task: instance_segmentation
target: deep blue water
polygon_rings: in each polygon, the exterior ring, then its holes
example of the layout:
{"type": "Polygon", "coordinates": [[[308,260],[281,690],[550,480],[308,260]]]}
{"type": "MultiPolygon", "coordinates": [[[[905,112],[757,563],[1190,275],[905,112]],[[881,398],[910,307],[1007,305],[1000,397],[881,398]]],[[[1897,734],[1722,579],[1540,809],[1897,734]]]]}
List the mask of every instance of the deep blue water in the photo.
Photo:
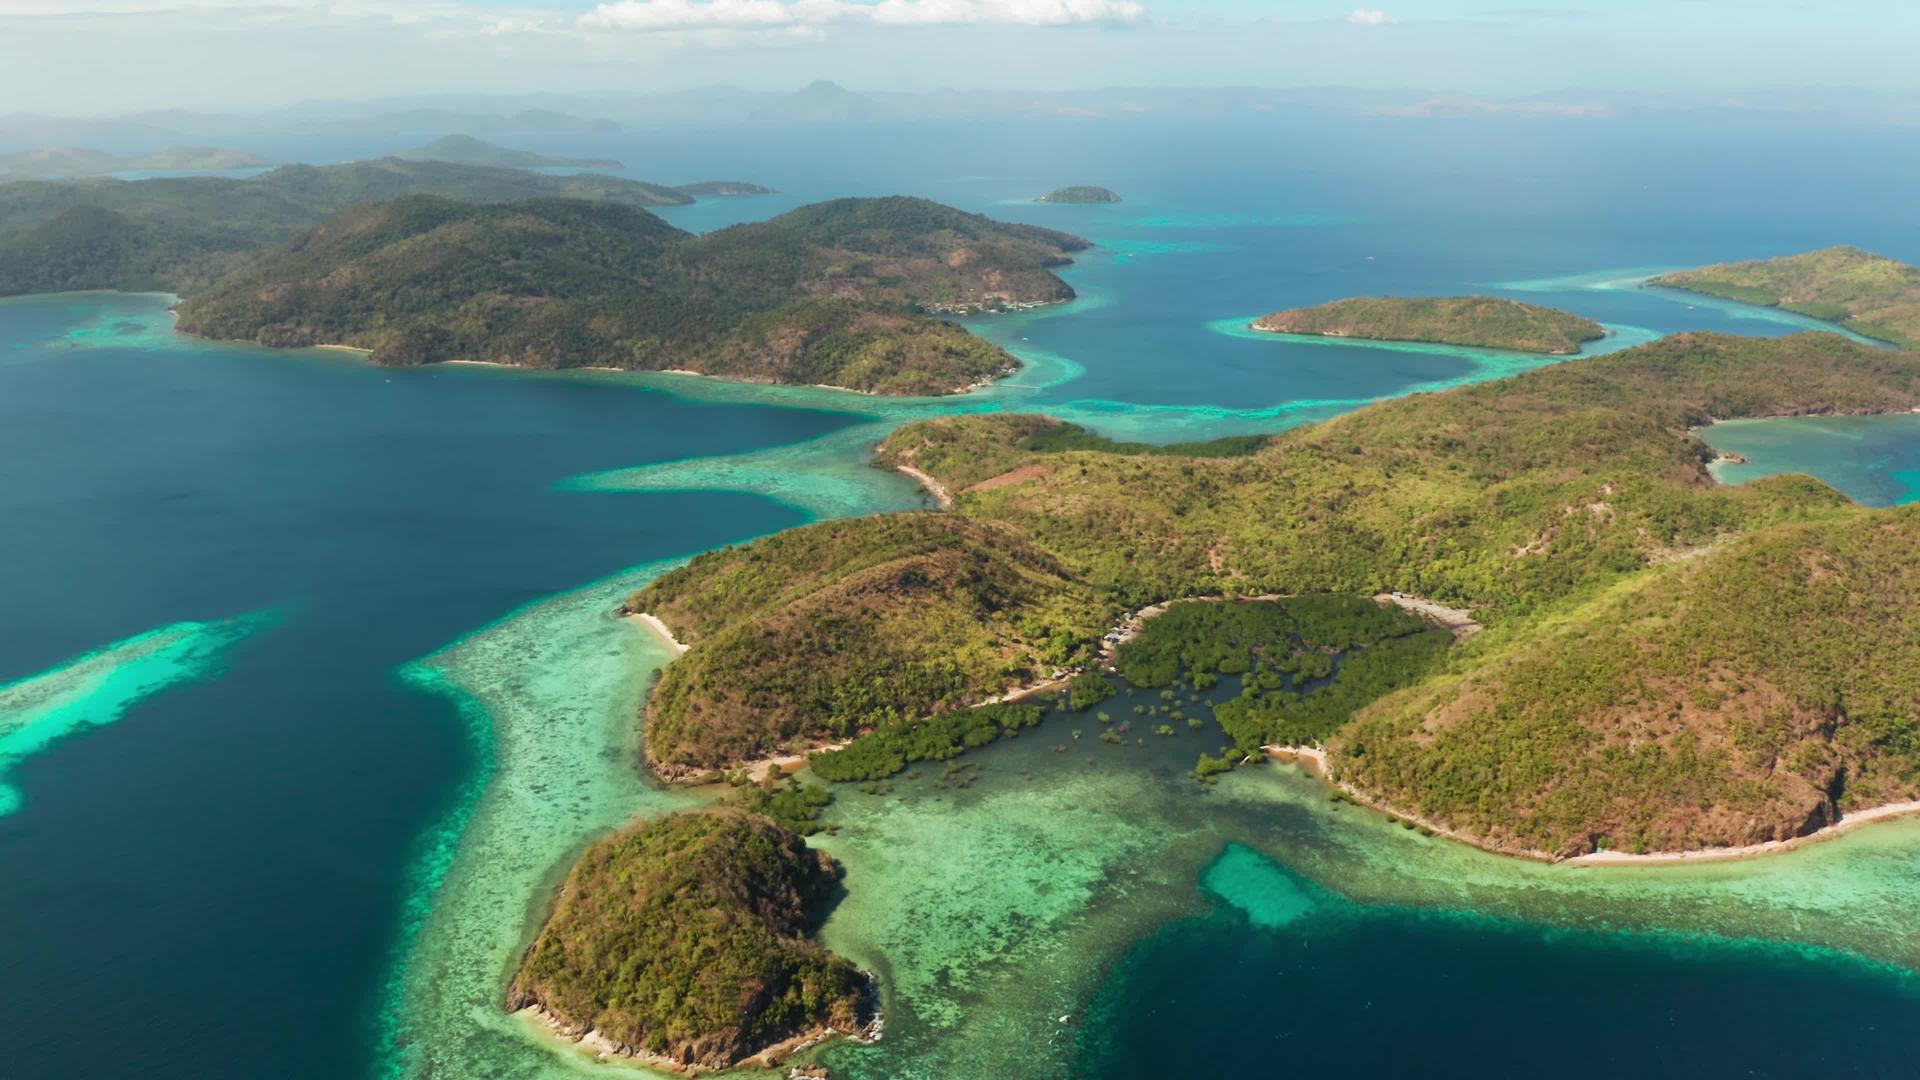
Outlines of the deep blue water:
{"type": "Polygon", "coordinates": [[[1205,1076],[1240,1077],[1306,1075],[1460,1077],[1902,1077],[1914,1075],[1914,1018],[1920,1011],[1920,977],[1775,944],[1692,940],[1671,935],[1551,930],[1513,920],[1357,905],[1314,888],[1244,848],[1230,846],[1205,876],[1215,911],[1168,925],[1141,943],[1121,962],[1082,1023],[1076,1076],[1104,1080],[1138,1080],[1188,1074],[1183,1067],[1204,1061],[1205,1076]],[[1258,874],[1260,891],[1232,898],[1233,878],[1258,874]]]}
{"type": "MultiPolygon", "coordinates": [[[[367,1010],[384,970],[410,847],[473,765],[450,706],[400,686],[392,671],[526,602],[647,560],[691,553],[799,523],[798,511],[743,494],[593,495],[556,492],[554,482],[581,472],[793,442],[852,422],[836,413],[696,403],[601,382],[453,368],[384,373],[350,360],[215,346],[66,348],[64,334],[122,300],[84,297],[0,303],[0,684],[161,625],[274,609],[279,623],[233,648],[224,674],[147,698],[117,723],[70,737],[11,772],[26,801],[0,825],[0,1075],[31,1077],[355,1076],[366,1067],[367,1010]]],[[[740,178],[778,186],[784,194],[667,211],[687,228],[709,229],[832,195],[904,192],[1078,232],[1105,244],[1069,276],[1095,304],[1019,324],[1017,335],[1082,364],[1086,376],[1049,391],[1049,400],[1240,406],[1373,396],[1461,372],[1460,358],[1244,341],[1209,331],[1208,322],[1359,293],[1452,292],[1591,271],[1671,267],[1850,243],[1920,262],[1920,227],[1909,180],[1920,168],[1920,133],[1879,133],[1870,155],[1841,133],[1765,136],[1603,123],[1291,123],[1267,129],[1214,124],[1034,124],[650,130],[608,140],[525,140],[529,150],[618,156],[645,179],[740,178]],[[1043,207],[1016,201],[1071,181],[1107,184],[1129,200],[1116,208],[1043,207]]],[[[1362,1008],[1363,967],[1387,963],[1406,988],[1380,991],[1406,1024],[1420,999],[1498,997],[1527,1056],[1481,1070],[1495,1075],[1560,1071],[1568,1044],[1662,1021],[1663,979],[1724,1004],[1684,1020],[1780,1015],[1806,996],[1894,1010],[1894,991],[1830,972],[1626,960],[1621,993],[1512,978],[1530,964],[1591,973],[1602,961],[1521,930],[1328,921],[1310,960],[1220,914],[1144,944],[1108,995],[1125,1004],[1181,998],[1138,1034],[1157,1066],[1245,1047],[1249,1071],[1323,1065],[1362,1075],[1439,1071],[1404,1039],[1395,1058],[1316,1057],[1269,1034],[1296,1016],[1323,1026],[1362,1008]],[[1296,971],[1314,1000],[1272,1000],[1246,991],[1261,970],[1296,971]]],[[[1640,292],[1583,290],[1526,294],[1607,321],[1662,331],[1784,332],[1789,327],[1640,292]]],[[[250,146],[276,157],[340,160],[398,147],[340,141],[250,146]]],[[[1839,1072],[1892,1068],[1865,1034],[1861,1059],[1825,1058],[1839,1072]]]]}
{"type": "Polygon", "coordinates": [[[694,405],[657,394],[467,369],[383,372],[354,360],[275,355],[234,348],[70,350],[32,338],[62,332],[65,318],[126,299],[0,302],[0,683],[162,624],[279,608],[280,624],[237,646],[223,678],[160,692],[113,725],[73,737],[14,771],[26,806],[0,821],[0,974],[7,981],[0,1073],[12,1077],[354,1076],[365,1066],[364,1016],[382,975],[402,877],[413,843],[471,765],[460,721],[444,700],[404,688],[391,672],[521,604],[648,559],[681,555],[800,523],[800,514],[754,497],[720,494],[601,497],[555,494],[553,482],[578,470],[788,441],[839,428],[844,419],[822,412],[694,405]]]}

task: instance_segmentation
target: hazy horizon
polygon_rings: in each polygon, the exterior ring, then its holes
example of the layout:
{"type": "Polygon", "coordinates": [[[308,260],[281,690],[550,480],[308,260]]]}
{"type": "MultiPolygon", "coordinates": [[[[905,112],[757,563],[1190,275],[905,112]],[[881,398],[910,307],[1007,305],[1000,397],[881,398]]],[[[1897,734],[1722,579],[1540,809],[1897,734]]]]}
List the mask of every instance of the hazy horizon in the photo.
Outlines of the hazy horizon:
{"type": "MultiPolygon", "coordinates": [[[[609,135],[621,126],[659,121],[831,120],[868,121],[939,119],[1123,120],[1164,116],[1249,116],[1300,110],[1383,118],[1468,117],[1591,120],[1634,116],[1749,113],[1816,123],[1845,119],[1910,126],[1920,122],[1920,90],[1905,92],[1846,85],[1808,85],[1655,92],[1572,86],[1521,93],[1483,93],[1442,86],[1399,86],[1121,83],[1052,89],[948,86],[925,90],[851,84],[825,76],[804,83],[763,87],[717,82],[658,90],[580,89],[440,91],[377,95],[332,94],[276,103],[207,100],[151,101],[120,109],[0,108],[0,140],[28,131],[56,133],[70,120],[76,137],[94,135],[100,122],[134,120],[160,129],[177,120],[180,134],[201,136],[309,133],[313,124],[348,127],[356,121],[429,114],[507,120],[529,113],[551,113],[553,121],[610,123],[609,135]],[[812,107],[813,115],[776,114],[787,104],[812,107]],[[209,127],[192,121],[231,121],[209,127]]],[[[593,134],[584,127],[438,127],[428,124],[389,132],[429,131],[507,137],[514,135],[593,134]]]]}
{"type": "Polygon", "coordinates": [[[872,92],[1089,92],[1108,87],[1423,88],[1453,94],[1510,98],[1582,90],[1608,94],[1743,93],[1766,87],[1850,87],[1879,92],[1920,90],[1907,56],[1920,28],[1920,10],[1879,0],[1839,0],[1816,9],[1791,0],[1586,3],[1582,0],[1533,0],[1522,9],[1459,0],[1305,0],[1277,4],[1240,0],[374,0],[0,0],[0,112],[87,116],[176,107],[229,111],[273,109],[306,102],[445,94],[659,94],[723,85],[758,92],[790,90],[822,77],[872,92]]]}

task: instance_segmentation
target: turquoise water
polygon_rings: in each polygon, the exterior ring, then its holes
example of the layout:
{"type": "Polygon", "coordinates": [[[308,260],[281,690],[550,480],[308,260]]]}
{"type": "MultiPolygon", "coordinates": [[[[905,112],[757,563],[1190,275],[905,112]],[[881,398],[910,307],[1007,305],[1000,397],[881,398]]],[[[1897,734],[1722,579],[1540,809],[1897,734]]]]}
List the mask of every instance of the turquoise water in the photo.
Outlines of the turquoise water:
{"type": "Polygon", "coordinates": [[[1203,1052],[1208,1070],[1224,1076],[1271,1075],[1276,1068],[1393,1076],[1417,1059],[1420,1075],[1617,1077],[1627,1075],[1803,1077],[1813,1075],[1910,1076],[1913,1020],[1920,1007],[1920,976],[1900,967],[1865,964],[1827,951],[1699,934],[1563,929],[1469,913],[1356,904],[1313,885],[1247,847],[1230,844],[1200,877],[1215,910],[1165,926],[1130,952],[1101,990],[1082,1025],[1072,1075],[1115,1079],[1164,1076],[1168,1059],[1203,1052]],[[1785,1000],[1798,1001],[1790,1022],[1757,1022],[1785,1000]]]}
{"type": "Polygon", "coordinates": [[[1746,457],[1746,463],[1720,462],[1712,470],[1723,483],[1740,484],[1769,475],[1800,472],[1819,478],[1865,506],[1891,506],[1920,500],[1920,414],[1896,414],[1883,416],[1807,417],[1723,422],[1702,430],[1699,435],[1716,449],[1746,457]]]}
{"type": "MultiPolygon", "coordinates": [[[[571,857],[596,833],[690,801],[647,781],[635,759],[638,708],[658,647],[610,614],[621,593],[694,553],[816,519],[924,506],[914,484],[867,464],[867,448],[899,423],[961,410],[1044,409],[1122,438],[1165,441],[1286,428],[1388,396],[1507,376],[1543,361],[1490,351],[1367,347],[1245,333],[1252,315],[1358,293],[1507,290],[1607,322],[1606,350],[1688,328],[1790,333],[1793,323],[1626,286],[1594,268],[1676,266],[1850,241],[1915,258],[1902,152],[1838,175],[1811,165],[1835,148],[1615,128],[1596,154],[1594,129],[1545,125],[1297,132],[1266,140],[1215,127],[923,126],[757,132],[662,129],[624,146],[542,145],[543,152],[613,155],[654,180],[737,174],[784,192],[666,211],[687,227],[709,230],[833,194],[909,192],[1086,234],[1103,245],[1068,273],[1080,303],[973,324],[1029,361],[1005,386],[957,400],[888,400],[670,376],[536,375],[472,367],[381,372],[346,356],[272,353],[174,338],[158,297],[67,296],[0,306],[0,771],[13,800],[0,821],[0,926],[0,968],[15,988],[0,1043],[9,1076],[529,1077],[620,1070],[546,1042],[497,1009],[508,972],[571,857]],[[1110,183],[1129,199],[1113,208],[1039,207],[1023,200],[1074,178],[1110,183]],[[73,1016],[113,1035],[75,1048],[73,1016]]],[[[829,814],[849,890],[824,929],[829,944],[880,973],[891,1026],[877,1047],[829,1046],[819,1056],[855,1078],[1121,1075],[1102,1047],[1164,1066],[1200,1054],[1265,1075],[1294,1048],[1268,1041],[1276,1001],[1316,1028],[1365,1017],[1370,970],[1395,972],[1402,1014],[1451,998],[1508,1021],[1500,1038],[1446,1044],[1437,1025],[1367,1026],[1371,1072],[1431,1071],[1434,1045],[1492,1075],[1536,1072],[1547,1031],[1563,1049],[1568,1011],[1602,1034],[1665,1023],[1629,1060],[1645,1071],[1716,1074],[1715,1011],[1653,1013],[1667,985],[1769,1017],[1825,1000],[1860,1057],[1784,1056],[1777,1074],[1883,1070],[1912,1001],[1903,971],[1920,964],[1910,913],[1920,891],[1920,825],[1894,822],[1765,863],[1659,871],[1558,869],[1492,858],[1329,806],[1317,786],[1280,767],[1251,770],[1201,790],[1184,775],[1217,736],[1188,733],[1111,747],[1060,719],[980,755],[969,787],[903,777],[890,795],[843,794],[829,814]],[[1300,940],[1333,968],[1301,968],[1300,940]]],[[[338,144],[337,158],[392,148],[338,144]]]]}
{"type": "Polygon", "coordinates": [[[4,783],[8,768],[51,747],[61,739],[112,722],[142,700],[175,684],[217,677],[225,650],[271,622],[265,613],[211,622],[190,622],[161,627],[96,650],[41,673],[0,686],[0,816],[18,810],[22,793],[4,783]]]}

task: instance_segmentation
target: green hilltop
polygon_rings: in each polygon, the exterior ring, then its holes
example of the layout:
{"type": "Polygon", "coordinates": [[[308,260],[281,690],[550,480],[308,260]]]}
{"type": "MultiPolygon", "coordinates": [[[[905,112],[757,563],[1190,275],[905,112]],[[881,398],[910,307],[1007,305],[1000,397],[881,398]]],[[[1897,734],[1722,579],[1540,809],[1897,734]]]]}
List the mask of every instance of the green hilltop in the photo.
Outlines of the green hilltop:
{"type": "Polygon", "coordinates": [[[934,315],[1058,301],[1074,294],[1053,272],[1086,242],[1049,230],[999,223],[916,198],[848,199],[806,207],[766,221],[693,237],[634,207],[599,201],[546,199],[480,204],[416,196],[359,207],[330,218],[294,243],[185,300],[179,326],[187,332],[278,346],[338,344],[368,348],[378,363],[411,364],[463,358],[546,368],[590,365],[636,369],[681,369],[742,380],[825,384],[878,393],[940,393],[960,391],[1018,366],[1010,355],[934,315]]]}
{"type": "Polygon", "coordinates": [[[1255,330],[1333,337],[1414,342],[1501,349],[1539,354],[1566,355],[1576,353],[1584,343],[1605,337],[1605,328],[1592,320],[1553,309],[1490,296],[1430,298],[1375,297],[1346,299],[1313,307],[1277,312],[1260,318],[1251,325],[1255,330]]]}
{"type": "Polygon", "coordinates": [[[1834,323],[1859,334],[1906,347],[1920,347],[1920,269],[1855,248],[1841,246],[1789,257],[1714,265],[1651,279],[1650,285],[1679,289],[1760,306],[1775,307],[1834,323]]]}
{"type": "Polygon", "coordinates": [[[591,1032],[623,1054],[650,1055],[683,1068],[727,1069],[788,1039],[832,1031],[855,1033],[867,1022],[873,1005],[866,981],[848,962],[826,951],[809,937],[839,876],[831,858],[809,848],[802,838],[766,819],[734,810],[678,813],[627,829],[594,843],[571,870],[550,916],[513,979],[506,1002],[512,1011],[539,1006],[553,1026],[575,1037],[591,1032]]]}
{"type": "Polygon", "coordinates": [[[1739,536],[1693,558],[1636,575],[1528,631],[1489,636],[1450,674],[1360,713],[1329,745],[1337,776],[1412,813],[1437,818],[1501,849],[1575,855],[1598,849],[1669,851],[1790,839],[1838,821],[1843,813],[1920,798],[1920,610],[1915,603],[1920,511],[1841,512],[1739,536]]]}

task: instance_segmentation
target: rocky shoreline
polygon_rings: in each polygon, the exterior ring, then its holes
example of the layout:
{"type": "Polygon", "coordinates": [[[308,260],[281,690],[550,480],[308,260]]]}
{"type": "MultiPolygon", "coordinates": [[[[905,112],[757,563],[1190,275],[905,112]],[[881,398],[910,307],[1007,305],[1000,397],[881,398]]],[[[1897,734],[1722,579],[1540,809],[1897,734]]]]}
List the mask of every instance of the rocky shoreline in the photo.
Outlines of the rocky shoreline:
{"type": "MultiPolygon", "coordinates": [[[[885,1026],[878,980],[872,972],[862,971],[865,1022],[851,1031],[827,1024],[767,1045],[729,1064],[717,1065],[651,1051],[613,1041],[592,1028],[571,1023],[525,992],[507,998],[507,1011],[542,1031],[546,1036],[588,1049],[599,1059],[631,1062],[645,1067],[685,1077],[722,1074],[746,1067],[777,1069],[795,1055],[838,1037],[862,1045],[873,1045],[883,1037],[885,1026]]],[[[832,1074],[822,1065],[795,1066],[790,1075],[825,1078],[832,1074]]]]}

